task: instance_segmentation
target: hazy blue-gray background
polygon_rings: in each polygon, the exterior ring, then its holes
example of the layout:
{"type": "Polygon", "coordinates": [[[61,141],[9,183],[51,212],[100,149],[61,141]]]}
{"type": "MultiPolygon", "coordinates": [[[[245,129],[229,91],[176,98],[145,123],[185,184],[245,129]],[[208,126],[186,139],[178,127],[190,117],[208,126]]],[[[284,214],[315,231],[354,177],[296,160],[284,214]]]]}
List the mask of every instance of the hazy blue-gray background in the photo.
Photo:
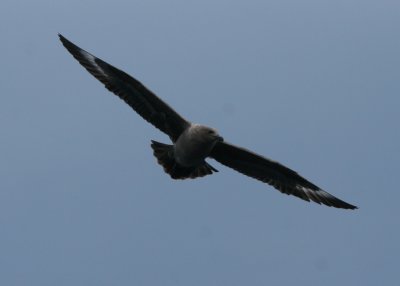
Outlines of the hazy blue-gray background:
{"type": "Polygon", "coordinates": [[[346,285],[399,285],[399,190],[400,24],[400,3],[396,1],[281,1],[93,1],[25,1],[3,0],[0,5],[0,268],[0,285],[346,285]],[[151,139],[168,143],[168,138],[143,120],[93,78],[67,53],[58,40],[58,32],[92,53],[135,76],[190,120],[216,127],[227,140],[254,150],[289,166],[331,193],[361,208],[355,212],[321,206],[283,195],[266,185],[238,174],[214,162],[220,173],[198,180],[172,181],[156,163],[149,145],[151,139]]]}

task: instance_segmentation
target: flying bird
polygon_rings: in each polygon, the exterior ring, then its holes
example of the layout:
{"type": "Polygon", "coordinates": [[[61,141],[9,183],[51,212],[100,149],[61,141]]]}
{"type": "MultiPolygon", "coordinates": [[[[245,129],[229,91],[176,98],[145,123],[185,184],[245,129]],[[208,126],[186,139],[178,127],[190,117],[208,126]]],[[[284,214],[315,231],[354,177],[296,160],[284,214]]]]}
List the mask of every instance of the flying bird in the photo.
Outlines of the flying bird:
{"type": "Polygon", "coordinates": [[[205,160],[210,158],[245,175],[270,185],[283,193],[296,196],[307,201],[311,201],[333,207],[347,209],[356,209],[357,207],[345,202],[326,192],[297,173],[281,164],[241,147],[236,146],[225,141],[219,134],[216,129],[190,122],[184,118],[140,82],[126,73],[98,58],[77,46],[59,34],[60,41],[72,55],[87,71],[104,84],[107,89],[115,94],[123,100],[144,119],[169,136],[173,144],[165,144],[152,140],[151,147],[158,162],[172,179],[182,179],[202,177],[218,171],[205,160]]]}

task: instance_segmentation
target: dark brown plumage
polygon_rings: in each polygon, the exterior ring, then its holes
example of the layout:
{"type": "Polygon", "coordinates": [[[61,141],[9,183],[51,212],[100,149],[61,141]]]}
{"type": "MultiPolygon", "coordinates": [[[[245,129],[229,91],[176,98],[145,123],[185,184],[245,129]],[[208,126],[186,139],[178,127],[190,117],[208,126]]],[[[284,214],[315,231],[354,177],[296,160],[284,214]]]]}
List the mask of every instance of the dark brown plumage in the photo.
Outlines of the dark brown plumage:
{"type": "Polygon", "coordinates": [[[347,209],[356,209],[357,207],[343,201],[324,191],[292,170],[274,161],[240,147],[224,142],[221,136],[214,129],[187,121],[142,84],[131,76],[87,52],[69,41],[63,36],[59,35],[61,41],[66,48],[79,62],[87,71],[104,84],[106,88],[121,98],[141,116],[147,121],[169,136],[173,145],[165,144],[153,141],[151,147],[158,162],[173,179],[180,179],[202,177],[218,171],[204,160],[209,157],[243,174],[268,184],[283,193],[293,195],[307,201],[311,201],[333,207],[347,209]]]}
{"type": "Polygon", "coordinates": [[[158,97],[138,81],[131,76],[83,50],[59,34],[60,39],[65,47],[84,68],[96,78],[104,84],[107,89],[121,98],[141,116],[147,121],[166,134],[170,137],[172,141],[176,141],[179,136],[189,125],[189,123],[158,97]]]}

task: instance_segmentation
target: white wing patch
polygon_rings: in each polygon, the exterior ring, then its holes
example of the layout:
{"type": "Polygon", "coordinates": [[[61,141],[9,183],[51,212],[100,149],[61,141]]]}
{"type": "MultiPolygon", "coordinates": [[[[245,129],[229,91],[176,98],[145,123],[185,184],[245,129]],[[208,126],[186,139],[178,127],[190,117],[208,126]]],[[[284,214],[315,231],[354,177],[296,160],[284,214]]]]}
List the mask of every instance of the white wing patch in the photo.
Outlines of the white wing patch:
{"type": "Polygon", "coordinates": [[[96,60],[97,58],[89,53],[81,49],[80,48],[79,52],[91,65],[94,70],[106,77],[108,77],[106,73],[104,71],[96,62],[96,60]]]}

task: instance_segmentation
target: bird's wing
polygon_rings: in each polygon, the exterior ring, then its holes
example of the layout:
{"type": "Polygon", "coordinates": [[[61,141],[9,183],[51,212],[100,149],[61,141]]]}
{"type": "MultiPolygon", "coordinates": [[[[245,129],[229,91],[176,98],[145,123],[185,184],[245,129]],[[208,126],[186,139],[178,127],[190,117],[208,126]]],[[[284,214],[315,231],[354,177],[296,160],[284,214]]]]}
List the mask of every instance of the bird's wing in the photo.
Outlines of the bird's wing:
{"type": "Polygon", "coordinates": [[[294,195],[304,200],[309,201],[311,200],[319,204],[323,204],[334,207],[348,209],[355,209],[356,207],[341,200],[324,191],[299,175],[294,171],[278,163],[263,157],[255,153],[239,147],[230,144],[225,142],[220,142],[215,145],[210,157],[227,166],[245,175],[249,176],[266,183],[270,184],[281,192],[290,195],[294,195]]]}
{"type": "Polygon", "coordinates": [[[181,133],[191,124],[183,118],[169,106],[137,80],[126,73],[118,69],[80,48],[59,34],[60,40],[65,47],[84,68],[96,78],[104,84],[106,88],[121,98],[141,116],[146,120],[165,133],[175,142],[181,133]]]}

